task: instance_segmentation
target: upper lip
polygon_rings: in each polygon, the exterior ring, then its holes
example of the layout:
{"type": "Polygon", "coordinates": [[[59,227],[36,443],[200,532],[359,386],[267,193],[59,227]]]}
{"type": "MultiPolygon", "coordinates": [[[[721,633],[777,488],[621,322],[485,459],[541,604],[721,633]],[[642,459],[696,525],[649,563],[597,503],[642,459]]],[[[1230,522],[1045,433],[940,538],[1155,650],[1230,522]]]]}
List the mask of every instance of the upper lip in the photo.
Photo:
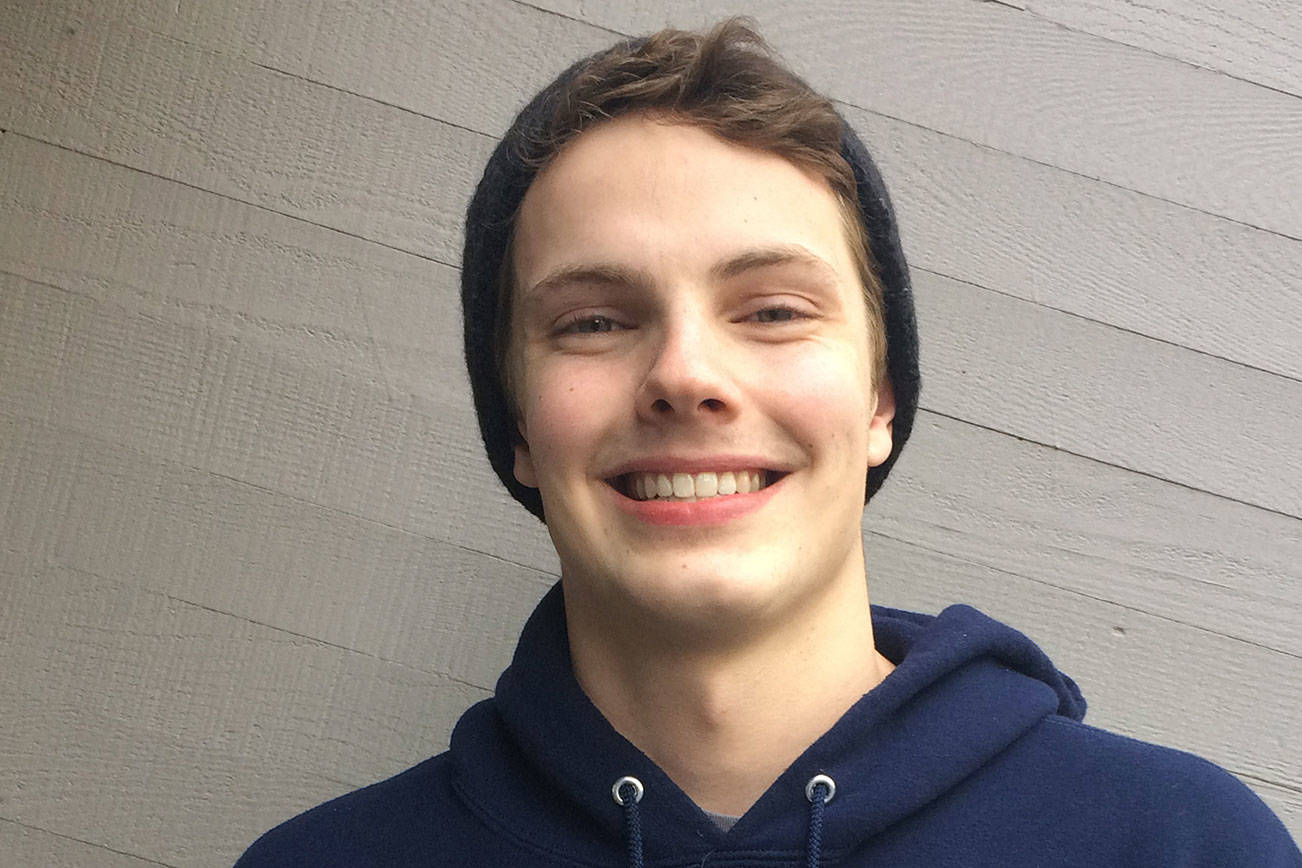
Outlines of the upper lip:
{"type": "Polygon", "coordinates": [[[629,460],[614,467],[604,478],[610,479],[634,472],[656,473],[687,473],[720,472],[757,469],[786,472],[790,469],[781,462],[776,462],[772,459],[753,455],[719,454],[694,456],[680,455],[666,455],[646,456],[629,460]]]}

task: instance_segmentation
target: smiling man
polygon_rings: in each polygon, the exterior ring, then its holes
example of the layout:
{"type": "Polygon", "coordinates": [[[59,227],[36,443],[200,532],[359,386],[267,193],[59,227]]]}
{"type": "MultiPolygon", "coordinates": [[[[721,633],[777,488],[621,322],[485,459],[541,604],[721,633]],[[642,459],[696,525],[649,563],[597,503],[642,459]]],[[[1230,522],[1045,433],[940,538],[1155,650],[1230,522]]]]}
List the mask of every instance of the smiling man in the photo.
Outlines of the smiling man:
{"type": "Polygon", "coordinates": [[[1026,637],[962,605],[932,617],[870,607],[860,517],[907,439],[918,397],[916,338],[907,273],[886,191],[865,149],[829,103],[774,61],[746,25],[728,21],[706,35],[672,31],[621,44],[570,69],[526,107],[492,157],[469,211],[463,281],[467,360],[488,456],[511,493],[545,522],[561,562],[561,580],[532,616],[494,698],[471,708],[456,727],[450,750],[394,778],[324,805],[267,834],[240,860],[242,866],[559,865],[1299,866],[1302,858],[1277,819],[1235,778],[1203,760],[1084,726],[1081,693],[1026,637]]]}

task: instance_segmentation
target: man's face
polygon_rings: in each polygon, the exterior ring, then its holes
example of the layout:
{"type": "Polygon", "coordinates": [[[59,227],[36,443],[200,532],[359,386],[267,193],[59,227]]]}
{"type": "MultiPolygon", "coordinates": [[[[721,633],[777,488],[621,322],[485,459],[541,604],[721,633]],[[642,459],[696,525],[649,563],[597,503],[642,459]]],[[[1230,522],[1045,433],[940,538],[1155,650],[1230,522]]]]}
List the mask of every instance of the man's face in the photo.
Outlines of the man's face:
{"type": "Polygon", "coordinates": [[[540,491],[568,594],[609,605],[628,604],[673,619],[710,623],[720,615],[776,618],[839,581],[862,580],[861,518],[865,473],[889,455],[892,401],[874,394],[866,310],[836,201],[827,183],[773,154],[729,144],[698,128],[633,116],[605,122],[572,141],[532,185],[521,207],[514,250],[515,287],[512,348],[522,444],[516,451],[515,476],[540,491]]]}

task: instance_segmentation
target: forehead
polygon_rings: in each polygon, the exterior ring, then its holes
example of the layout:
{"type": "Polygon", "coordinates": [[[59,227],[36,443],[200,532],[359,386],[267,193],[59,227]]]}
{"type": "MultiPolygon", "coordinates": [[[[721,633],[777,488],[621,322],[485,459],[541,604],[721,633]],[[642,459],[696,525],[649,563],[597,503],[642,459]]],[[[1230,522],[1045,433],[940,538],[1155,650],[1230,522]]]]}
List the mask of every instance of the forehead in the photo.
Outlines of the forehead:
{"type": "Polygon", "coordinates": [[[745,249],[800,246],[848,276],[854,271],[838,204],[826,180],[775,154],[728,142],[692,124],[633,116],[606,121],[569,142],[532,184],[522,203],[516,229],[513,266],[518,289],[548,272],[594,260],[670,277],[706,272],[745,249]]]}

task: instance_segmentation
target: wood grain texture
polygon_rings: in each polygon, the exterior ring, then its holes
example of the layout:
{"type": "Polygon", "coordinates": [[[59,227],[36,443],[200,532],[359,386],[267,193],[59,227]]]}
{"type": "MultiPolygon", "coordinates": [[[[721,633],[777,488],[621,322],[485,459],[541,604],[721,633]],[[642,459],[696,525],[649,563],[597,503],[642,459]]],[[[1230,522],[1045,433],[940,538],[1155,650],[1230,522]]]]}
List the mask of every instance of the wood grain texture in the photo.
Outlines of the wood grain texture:
{"type": "Polygon", "coordinates": [[[86,868],[91,865],[97,868],[153,868],[169,864],[115,852],[101,846],[58,835],[0,818],[0,853],[4,854],[5,864],[11,868],[86,868]]]}
{"type": "MultiPolygon", "coordinates": [[[[95,406],[96,426],[180,460],[243,478],[251,477],[317,502],[325,467],[342,453],[366,454],[393,441],[374,426],[417,424],[473,430],[461,364],[454,269],[195,190],[168,188],[168,182],[8,134],[0,146],[22,170],[0,193],[23,219],[7,232],[0,269],[90,294],[117,291],[139,309],[105,332],[85,333],[63,349],[69,394],[60,410],[74,427],[95,406]],[[187,386],[160,391],[156,383],[193,375],[196,363],[208,371],[201,392],[227,404],[193,406],[187,386]],[[205,264],[199,285],[157,265],[178,258],[205,264]],[[268,346],[291,347],[300,366],[258,365],[268,346]],[[342,413],[359,429],[340,442],[337,431],[321,429],[322,418],[342,413]],[[47,192],[54,177],[83,177],[74,197],[53,197],[47,192]],[[262,450],[251,456],[248,451],[248,419],[260,418],[262,450]],[[318,374],[313,363],[357,372],[341,378],[318,374]],[[182,321],[166,327],[173,343],[160,342],[159,319],[182,321]],[[196,428],[174,432],[174,420],[187,416],[196,428]],[[305,263],[294,272],[285,260],[305,263]],[[368,388],[377,379],[386,391],[368,388]]],[[[936,372],[944,386],[924,395],[924,406],[1033,440],[1289,514],[1302,513],[1290,419],[1302,405],[1302,383],[1143,339],[971,287],[980,304],[965,313],[937,301],[936,372]],[[1130,378],[1138,357],[1164,372],[1165,394],[1147,413],[1150,397],[1130,378]],[[1234,428],[1212,431],[1218,411],[1240,420],[1234,428]],[[982,326],[965,321],[986,307],[982,326]],[[1011,402],[1008,386],[1023,384],[1011,402]]],[[[390,467],[386,483],[367,480],[341,497],[362,497],[358,511],[406,527],[393,511],[413,508],[390,467]],[[382,503],[390,493],[402,496],[408,505],[382,503]]],[[[497,489],[471,438],[461,459],[497,489]]]]}
{"type": "Polygon", "coordinates": [[[1023,438],[1298,517],[1302,516],[1302,441],[1295,434],[1302,407],[1302,382],[1247,368],[922,271],[914,271],[920,330],[934,337],[924,358],[925,407],[1023,438]]]}
{"type": "MultiPolygon", "coordinates": [[[[448,300],[455,298],[456,272],[452,268],[237,202],[10,134],[0,135],[0,160],[13,169],[0,178],[0,203],[10,217],[0,227],[0,270],[100,298],[115,298],[145,315],[193,325],[229,337],[261,337],[302,362],[357,371],[397,395],[406,392],[436,393],[444,383],[462,383],[459,325],[448,300]],[[431,363],[448,374],[431,377],[431,363]]],[[[178,400],[191,397],[181,388],[178,400]]]]}
{"type": "Polygon", "coordinates": [[[582,5],[583,20],[624,33],[643,33],[665,25],[697,26],[732,13],[754,16],[769,39],[816,88],[841,101],[1077,173],[1302,239],[1302,203],[1278,190],[1302,188],[1302,159],[1295,145],[1302,137],[1302,104],[1295,97],[1065,27],[1000,3],[946,0],[918,4],[909,0],[839,0],[812,5],[788,0],[703,4],[695,0],[626,3],[621,0],[590,0],[582,5]]]}
{"type": "Polygon", "coordinates": [[[1302,7],[1288,0],[1024,0],[1024,8],[1055,23],[1164,55],[1302,96],[1302,7]]]}
{"type": "Polygon", "coordinates": [[[1298,323],[1302,322],[1302,294],[1296,290],[1296,275],[1302,272],[1302,244],[1297,241],[920,128],[911,124],[852,108],[845,112],[874,154],[892,191],[907,255],[914,266],[1202,352],[1302,380],[1302,343],[1297,340],[1298,323]]]}
{"type": "MultiPolygon", "coordinates": [[[[6,52],[0,52],[0,76],[18,82],[11,92],[0,92],[0,127],[452,264],[459,259],[461,214],[492,140],[476,133],[114,21],[99,21],[68,35],[63,26],[78,17],[56,5],[40,17],[18,18],[6,52]],[[193,98],[199,79],[209,88],[203,100],[193,98]]],[[[896,194],[911,261],[930,270],[1302,380],[1302,349],[1293,325],[1302,319],[1302,295],[1292,291],[1293,276],[1302,271],[1302,243],[987,148],[851,107],[846,114],[874,149],[896,194]]]]}
{"type": "Polygon", "coordinates": [[[638,33],[672,22],[690,26],[734,12],[753,14],[774,42],[820,89],[848,103],[941,130],[972,141],[1301,239],[1301,207],[1276,190],[1302,186],[1302,164],[1293,145],[1302,135],[1302,109],[1293,97],[1064,27],[1002,4],[952,0],[919,5],[902,0],[806,5],[787,2],[712,4],[707,12],[697,0],[661,0],[655,3],[584,2],[584,23],[505,0],[426,6],[340,6],[309,0],[270,5],[263,0],[177,6],[163,0],[123,0],[95,5],[83,0],[65,0],[61,8],[83,21],[119,20],[463,126],[499,135],[519,107],[519,93],[530,93],[575,58],[610,44],[612,32],[638,33]],[[511,81],[511,89],[447,87],[452,81],[511,81]],[[371,38],[385,51],[364,54],[371,38]]]}
{"type": "MultiPolygon", "coordinates": [[[[897,535],[992,565],[1005,566],[1154,612],[1165,612],[1253,641],[1302,653],[1296,584],[1302,548],[1297,522],[1013,439],[928,413],[903,463],[868,517],[872,527],[879,518],[891,522],[897,535]]],[[[415,463],[406,438],[430,424],[415,408],[416,421],[395,429],[395,447],[354,457],[341,467],[316,466],[336,478],[328,486],[290,491],[291,496],[357,515],[366,500],[348,494],[374,478],[399,478],[399,465],[407,473],[375,512],[381,522],[464,545],[545,570],[553,569],[554,557],[537,523],[499,494],[495,504],[474,503],[455,483],[489,492],[496,483],[489,477],[469,481],[433,443],[425,448],[428,459],[415,463]],[[460,523],[453,516],[457,509],[477,512],[478,522],[460,523]]],[[[292,454],[267,447],[267,463],[243,468],[255,486],[285,490],[286,476],[273,476],[273,468],[292,454]]],[[[86,432],[141,448],[151,438],[123,433],[104,408],[99,423],[86,432]]],[[[218,366],[218,371],[274,367],[271,356],[254,354],[218,366]]],[[[447,429],[449,441],[473,443],[473,423],[465,413],[459,426],[447,429]]],[[[99,329],[119,336],[126,328],[110,306],[99,329]]],[[[157,418],[134,421],[145,433],[171,416],[165,412],[157,418]]],[[[333,416],[330,404],[320,404],[308,416],[333,416]]],[[[256,429],[266,431],[291,422],[258,421],[256,429]]],[[[214,418],[258,419],[233,410],[214,418]]],[[[234,468],[209,462],[207,466],[227,477],[234,468]]],[[[220,441],[235,433],[220,429],[207,438],[220,441]]],[[[148,551],[149,542],[142,538],[127,550],[148,551]]],[[[336,431],[360,421],[337,417],[336,431]]],[[[177,444],[156,454],[174,458],[177,444]]],[[[316,388],[312,393],[335,395],[336,388],[316,388]]],[[[198,448],[181,448],[181,456],[194,456],[198,448]]],[[[32,333],[55,332],[36,323],[32,333]]],[[[93,514],[73,524],[92,524],[93,514]]],[[[291,372],[299,383],[307,373],[291,372]]],[[[376,440],[378,433],[355,439],[376,440]]]]}
{"type": "MultiPolygon", "coordinates": [[[[973,563],[1035,579],[1065,589],[1302,657],[1302,601],[1296,591],[1302,578],[1302,525],[1292,519],[1156,480],[923,411],[904,455],[865,513],[865,529],[973,563]]],[[[951,599],[963,599],[963,588],[955,587],[951,599]]]]}
{"type": "Polygon", "coordinates": [[[0,790],[5,818],[143,858],[176,865],[229,865],[255,836],[294,811],[399,770],[443,748],[455,717],[487,692],[407,667],[252,623],[167,596],[9,553],[0,569],[0,625],[7,650],[0,685],[6,698],[5,725],[0,731],[0,790]]]}
{"type": "Polygon", "coordinates": [[[607,30],[557,16],[511,0],[473,0],[414,4],[396,0],[380,0],[363,4],[307,0],[230,0],[220,3],[177,3],[173,0],[58,0],[59,15],[90,27],[109,20],[129,24],[329,86],[500,137],[526,98],[576,59],[610,44],[613,35],[607,30]]]}
{"type": "Polygon", "coordinates": [[[491,149],[493,139],[402,110],[109,19],[84,20],[56,3],[22,14],[11,4],[0,11],[0,127],[346,232],[456,265],[460,257],[461,218],[478,174],[491,149]]]}
{"type": "Polygon", "coordinates": [[[255,485],[149,457],[124,446],[0,413],[0,479],[6,487],[0,498],[8,546],[73,568],[430,673],[490,690],[511,656],[521,624],[555,579],[554,574],[304,502],[255,485]]]}
{"type": "MultiPolygon", "coordinates": [[[[124,307],[68,293],[41,305],[49,289],[10,281],[10,295],[28,300],[12,307],[14,334],[46,335],[49,345],[4,354],[14,394],[27,393],[22,374],[29,363],[35,382],[49,381],[48,365],[28,362],[61,350],[67,362],[45,407],[47,424],[285,494],[290,497],[551,572],[556,559],[539,523],[508,500],[480,454],[466,396],[440,404],[413,399],[390,403],[382,389],[364,379],[295,362],[252,340],[214,340],[199,329],[142,316],[124,307]],[[195,407],[156,385],[180,377],[208,399],[195,407]],[[80,324],[67,334],[59,330],[66,320],[80,324]]],[[[989,564],[1013,564],[1090,592],[1224,630],[1245,639],[1302,653],[1299,602],[1294,591],[1302,557],[1302,534],[1297,521],[925,412],[917,435],[869,518],[895,521],[898,535],[989,564]]],[[[948,365],[959,374],[966,363],[959,352],[948,365]]]]}

